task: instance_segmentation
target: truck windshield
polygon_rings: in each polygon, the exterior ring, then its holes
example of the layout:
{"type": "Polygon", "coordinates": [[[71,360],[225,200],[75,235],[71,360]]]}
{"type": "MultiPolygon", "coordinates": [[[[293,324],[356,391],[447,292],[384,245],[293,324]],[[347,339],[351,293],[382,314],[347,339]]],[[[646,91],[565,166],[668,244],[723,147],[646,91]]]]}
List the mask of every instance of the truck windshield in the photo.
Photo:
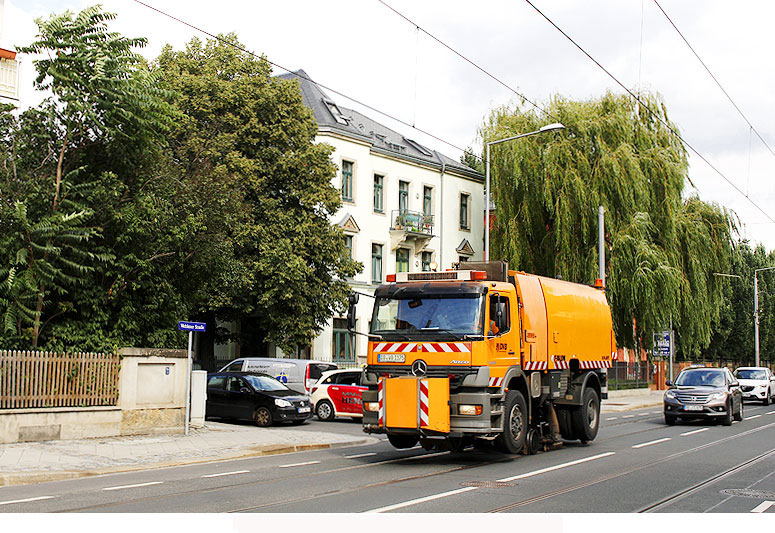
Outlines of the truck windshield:
{"type": "Polygon", "coordinates": [[[384,297],[377,297],[371,324],[371,333],[382,335],[394,333],[401,335],[412,334],[431,335],[435,334],[476,335],[483,335],[483,306],[484,298],[480,295],[456,295],[452,297],[445,295],[430,295],[414,296],[404,295],[399,299],[384,297]]]}

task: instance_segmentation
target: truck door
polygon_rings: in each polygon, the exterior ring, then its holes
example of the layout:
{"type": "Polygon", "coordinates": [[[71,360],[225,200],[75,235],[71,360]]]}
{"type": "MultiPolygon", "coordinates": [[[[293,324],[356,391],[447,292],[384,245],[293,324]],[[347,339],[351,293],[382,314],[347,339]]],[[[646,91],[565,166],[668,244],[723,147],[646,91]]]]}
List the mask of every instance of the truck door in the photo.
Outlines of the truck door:
{"type": "Polygon", "coordinates": [[[506,291],[493,291],[488,298],[488,319],[485,330],[488,338],[490,357],[489,361],[494,361],[497,366],[509,366],[517,364],[520,352],[519,337],[519,325],[516,312],[517,305],[515,293],[506,291]]]}

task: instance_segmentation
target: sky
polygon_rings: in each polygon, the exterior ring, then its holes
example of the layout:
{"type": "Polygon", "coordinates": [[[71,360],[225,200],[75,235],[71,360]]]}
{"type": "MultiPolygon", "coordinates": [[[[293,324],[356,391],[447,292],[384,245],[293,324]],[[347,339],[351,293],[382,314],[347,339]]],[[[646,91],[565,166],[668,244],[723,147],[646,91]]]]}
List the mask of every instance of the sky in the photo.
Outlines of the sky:
{"type": "MultiPolygon", "coordinates": [[[[482,148],[477,132],[491,108],[519,103],[516,92],[541,105],[557,94],[576,100],[596,99],[608,90],[621,95],[625,91],[524,0],[383,0],[272,0],[219,0],[144,0],[155,7],[213,34],[235,32],[247,49],[265,56],[276,65],[275,72],[304,69],[313,80],[349,97],[328,93],[338,104],[358,110],[404,135],[457,159],[465,147],[482,148]],[[390,116],[360,106],[365,104],[390,116]]],[[[678,125],[681,136],[724,176],[690,151],[690,180],[686,192],[733,210],[738,219],[740,236],[775,251],[775,112],[771,25],[775,15],[775,2],[764,0],[616,0],[530,0],[541,11],[629,89],[659,92],[663,97],[671,120],[678,125]],[[735,103],[730,102],[661,11],[660,5],[735,103]]],[[[192,37],[207,38],[201,33],[131,0],[102,0],[105,9],[119,14],[111,28],[129,37],[145,37],[150,41],[142,54],[154,59],[166,43],[181,50],[192,37]]],[[[66,10],[77,11],[96,2],[79,0],[5,0],[5,15],[0,44],[6,48],[29,43],[36,34],[35,18],[66,10]]],[[[34,71],[29,57],[24,59],[21,76],[21,107],[36,105],[42,97],[31,88],[34,71]]]]}

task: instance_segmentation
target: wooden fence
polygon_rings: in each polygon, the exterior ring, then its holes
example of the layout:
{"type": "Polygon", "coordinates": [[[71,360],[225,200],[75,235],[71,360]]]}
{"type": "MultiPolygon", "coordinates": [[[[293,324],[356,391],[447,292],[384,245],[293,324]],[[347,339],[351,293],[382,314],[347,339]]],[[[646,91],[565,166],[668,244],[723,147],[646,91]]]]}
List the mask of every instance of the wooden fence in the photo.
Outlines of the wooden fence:
{"type": "Polygon", "coordinates": [[[12,351],[0,350],[0,409],[60,407],[116,406],[118,401],[118,380],[120,365],[119,355],[96,353],[61,353],[30,351],[12,351]]]}

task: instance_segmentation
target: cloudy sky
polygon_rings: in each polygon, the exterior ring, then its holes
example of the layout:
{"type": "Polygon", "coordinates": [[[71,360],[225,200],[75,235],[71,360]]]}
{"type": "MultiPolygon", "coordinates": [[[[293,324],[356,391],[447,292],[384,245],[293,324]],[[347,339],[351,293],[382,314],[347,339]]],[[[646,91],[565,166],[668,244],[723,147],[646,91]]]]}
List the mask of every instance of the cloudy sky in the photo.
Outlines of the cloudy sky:
{"type": "MultiPolygon", "coordinates": [[[[557,93],[572,99],[596,98],[607,90],[622,94],[623,90],[524,0],[383,0],[413,22],[408,22],[378,0],[250,0],[144,0],[155,7],[214,34],[235,32],[248,49],[265,55],[275,64],[293,70],[302,68],[316,81],[444,140],[448,145],[332,93],[338,103],[361,111],[406,135],[457,159],[460,148],[479,145],[477,130],[490,108],[518,101],[517,95],[424,33],[428,32],[528,99],[541,104],[557,93]]],[[[687,141],[730,181],[692,153],[690,174],[700,198],[733,209],[739,217],[741,235],[775,250],[775,116],[771,24],[775,14],[775,1],[656,0],[751,123],[754,131],[719,89],[653,0],[530,0],[542,12],[631,90],[641,88],[662,93],[670,115],[687,141]]],[[[142,52],[152,59],[167,42],[178,49],[199,32],[130,0],[102,0],[106,9],[119,14],[113,28],[130,37],[147,36],[150,45],[142,52]]],[[[0,41],[5,47],[28,43],[36,33],[35,18],[70,9],[76,11],[96,2],[80,0],[5,0],[5,25],[0,41]]],[[[32,66],[28,58],[22,69],[22,106],[35,105],[40,98],[31,90],[32,66]]]]}

